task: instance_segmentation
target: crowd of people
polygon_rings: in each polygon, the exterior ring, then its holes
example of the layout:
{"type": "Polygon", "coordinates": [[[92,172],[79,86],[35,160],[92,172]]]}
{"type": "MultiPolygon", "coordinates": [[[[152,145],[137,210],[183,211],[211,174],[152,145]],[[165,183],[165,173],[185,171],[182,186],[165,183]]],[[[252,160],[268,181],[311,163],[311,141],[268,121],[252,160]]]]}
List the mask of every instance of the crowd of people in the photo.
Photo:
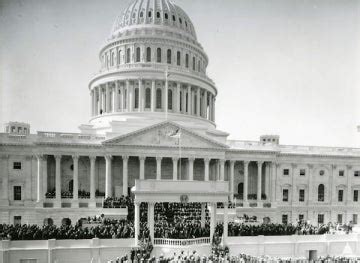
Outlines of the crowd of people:
{"type": "MultiPolygon", "coordinates": [[[[89,199],[90,197],[90,192],[88,192],[84,190],[78,190],[78,198],[83,199],[89,199]]],[[[62,191],[61,194],[61,198],[66,198],[68,199],[73,198],[73,192],[71,191],[62,191]]],[[[54,199],[56,197],[56,193],[55,188],[54,190],[46,192],[45,197],[49,199],[54,199]]]]}
{"type": "Polygon", "coordinates": [[[121,195],[123,196],[117,197],[108,197],[104,199],[103,204],[103,208],[126,208],[130,206],[133,206],[133,200],[131,197],[121,195]]]}
{"type": "MultiPolygon", "coordinates": [[[[257,225],[252,225],[241,223],[229,222],[228,227],[228,236],[256,236],[260,235],[269,236],[297,235],[319,235],[329,233],[329,229],[330,229],[328,225],[324,225],[314,226],[304,221],[300,221],[296,224],[278,224],[270,223],[266,224],[264,223],[257,225]]],[[[222,225],[217,225],[217,231],[222,231],[222,225]]]]}
{"type": "Polygon", "coordinates": [[[209,218],[209,214],[207,208],[205,211],[204,225],[201,224],[201,204],[199,203],[181,204],[183,203],[157,203],[155,206],[155,219],[154,232],[155,238],[185,239],[189,239],[196,238],[205,237],[210,235],[209,218]]]}
{"type": "Polygon", "coordinates": [[[16,225],[0,224],[0,240],[36,240],[59,239],[84,239],[101,238],[106,239],[133,238],[135,232],[133,222],[126,220],[106,219],[104,218],[100,224],[96,224],[90,227],[83,227],[81,221],[74,225],[69,225],[65,224],[61,226],[47,225],[42,226],[34,225],[16,225]]]}

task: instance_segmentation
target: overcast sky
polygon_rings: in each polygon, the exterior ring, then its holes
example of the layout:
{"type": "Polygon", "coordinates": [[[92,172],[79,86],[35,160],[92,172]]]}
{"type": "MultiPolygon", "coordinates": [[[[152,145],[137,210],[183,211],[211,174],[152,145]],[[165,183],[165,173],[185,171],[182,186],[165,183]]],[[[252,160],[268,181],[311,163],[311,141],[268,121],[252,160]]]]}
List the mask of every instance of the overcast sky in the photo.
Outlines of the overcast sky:
{"type": "MultiPolygon", "coordinates": [[[[208,74],[216,83],[219,93],[216,103],[216,120],[219,129],[229,132],[231,139],[256,140],[263,134],[279,134],[282,144],[300,144],[360,147],[360,135],[355,128],[360,122],[360,1],[342,0],[278,0],[174,0],[188,13],[194,24],[199,39],[210,59],[208,74]]],[[[30,123],[32,132],[44,131],[78,132],[77,126],[88,122],[90,114],[90,99],[87,85],[92,75],[99,70],[98,52],[107,37],[116,18],[131,1],[127,0],[41,0],[0,0],[0,122],[23,121],[30,123]]]]}

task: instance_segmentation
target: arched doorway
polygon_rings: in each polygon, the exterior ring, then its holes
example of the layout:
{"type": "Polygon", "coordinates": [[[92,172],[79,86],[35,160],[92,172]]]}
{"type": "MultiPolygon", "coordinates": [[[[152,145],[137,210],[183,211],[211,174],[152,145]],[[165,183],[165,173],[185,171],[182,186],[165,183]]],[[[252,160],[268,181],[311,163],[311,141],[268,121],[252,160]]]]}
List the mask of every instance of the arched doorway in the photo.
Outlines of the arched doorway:
{"type": "Polygon", "coordinates": [[[71,220],[68,218],[63,218],[61,222],[62,226],[70,226],[71,224],[71,220]]]}

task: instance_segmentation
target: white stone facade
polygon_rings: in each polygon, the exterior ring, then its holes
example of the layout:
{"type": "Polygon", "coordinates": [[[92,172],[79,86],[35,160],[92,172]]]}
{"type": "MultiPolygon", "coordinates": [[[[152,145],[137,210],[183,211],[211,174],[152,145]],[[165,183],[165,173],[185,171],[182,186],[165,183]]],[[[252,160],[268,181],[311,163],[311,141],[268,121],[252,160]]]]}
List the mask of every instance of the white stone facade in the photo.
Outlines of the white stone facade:
{"type": "Polygon", "coordinates": [[[137,179],[148,180],[201,181],[229,181],[229,199],[237,202],[236,214],[257,215],[259,221],[268,216],[273,222],[294,222],[299,219],[309,220],[314,223],[321,222],[356,222],[360,211],[359,201],[360,181],[360,149],[281,145],[278,136],[262,136],[259,141],[235,141],[227,140],[228,133],[215,129],[215,106],[217,91],[214,82],[205,74],[209,59],[196,38],[194,26],[183,10],[167,0],[134,1],[116,21],[111,34],[99,55],[101,66],[100,72],[92,78],[89,85],[91,112],[90,122],[80,126],[80,133],[39,132],[29,135],[30,127],[25,124],[8,124],[5,132],[0,135],[0,177],[1,183],[0,222],[42,223],[45,218],[52,217],[58,224],[65,216],[75,220],[81,217],[103,213],[101,205],[103,196],[127,195],[137,179]],[[60,192],[74,192],[72,198],[63,198],[60,192]],[[78,189],[90,194],[87,199],[78,195],[78,189]],[[45,193],[55,191],[54,198],[46,198],[45,193]],[[26,128],[17,133],[18,125],[26,128]]]}

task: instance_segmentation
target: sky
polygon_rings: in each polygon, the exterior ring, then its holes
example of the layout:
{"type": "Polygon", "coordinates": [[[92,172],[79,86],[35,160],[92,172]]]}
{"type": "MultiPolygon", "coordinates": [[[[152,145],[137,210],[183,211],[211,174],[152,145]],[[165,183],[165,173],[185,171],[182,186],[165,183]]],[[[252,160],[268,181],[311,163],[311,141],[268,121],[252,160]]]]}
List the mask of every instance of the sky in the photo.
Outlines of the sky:
{"type": "MultiPolygon", "coordinates": [[[[348,0],[173,0],[185,10],[193,22],[198,38],[209,58],[208,74],[214,81],[218,89],[216,104],[216,118],[217,128],[230,133],[229,139],[248,140],[258,140],[261,134],[280,134],[280,144],[360,147],[360,134],[356,128],[360,121],[360,1],[348,0]]],[[[98,53],[109,34],[116,18],[132,0],[0,0],[0,124],[10,121],[23,121],[31,124],[32,133],[39,131],[79,132],[78,126],[88,122],[90,114],[89,80],[100,68],[98,53]]]]}

